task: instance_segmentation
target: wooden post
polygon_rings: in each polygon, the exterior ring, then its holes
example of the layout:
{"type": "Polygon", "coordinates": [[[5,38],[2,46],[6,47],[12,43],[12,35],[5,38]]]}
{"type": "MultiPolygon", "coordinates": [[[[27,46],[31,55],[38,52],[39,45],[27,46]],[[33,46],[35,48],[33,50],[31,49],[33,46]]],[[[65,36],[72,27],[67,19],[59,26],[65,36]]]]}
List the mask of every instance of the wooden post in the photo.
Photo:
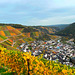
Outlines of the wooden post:
{"type": "Polygon", "coordinates": [[[28,69],[28,75],[30,75],[29,72],[29,59],[27,59],[28,69]]]}

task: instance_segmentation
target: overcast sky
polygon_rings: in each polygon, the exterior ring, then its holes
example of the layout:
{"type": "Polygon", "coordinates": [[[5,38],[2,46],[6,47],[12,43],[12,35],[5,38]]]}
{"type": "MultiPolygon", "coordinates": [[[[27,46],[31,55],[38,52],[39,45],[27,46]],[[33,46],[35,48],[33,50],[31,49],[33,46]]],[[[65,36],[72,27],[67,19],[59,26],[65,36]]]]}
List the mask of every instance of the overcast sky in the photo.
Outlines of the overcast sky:
{"type": "Polygon", "coordinates": [[[75,22],[75,0],[0,0],[0,23],[12,23],[16,24],[31,25],[47,25],[62,24],[67,24],[75,22]]]}

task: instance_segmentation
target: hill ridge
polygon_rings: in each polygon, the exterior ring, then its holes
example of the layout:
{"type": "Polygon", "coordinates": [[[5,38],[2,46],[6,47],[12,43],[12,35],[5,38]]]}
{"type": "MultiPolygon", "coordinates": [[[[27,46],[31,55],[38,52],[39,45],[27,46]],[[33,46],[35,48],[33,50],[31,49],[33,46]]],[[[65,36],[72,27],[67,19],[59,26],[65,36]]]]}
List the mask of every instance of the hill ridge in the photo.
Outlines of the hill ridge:
{"type": "Polygon", "coordinates": [[[55,34],[60,35],[64,36],[62,35],[67,36],[68,36],[72,38],[72,37],[75,38],[75,22],[71,24],[63,30],[60,31],[55,34]]]}

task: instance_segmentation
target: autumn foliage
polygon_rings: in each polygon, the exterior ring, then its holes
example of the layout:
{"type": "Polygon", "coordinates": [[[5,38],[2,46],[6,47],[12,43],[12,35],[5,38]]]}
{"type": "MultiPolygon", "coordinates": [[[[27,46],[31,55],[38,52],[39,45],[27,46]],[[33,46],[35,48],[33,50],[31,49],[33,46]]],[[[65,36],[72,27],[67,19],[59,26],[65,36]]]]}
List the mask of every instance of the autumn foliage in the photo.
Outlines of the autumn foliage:
{"type": "Polygon", "coordinates": [[[0,31],[0,35],[5,36],[6,36],[4,32],[5,31],[0,31]]]}
{"type": "Polygon", "coordinates": [[[4,74],[11,73],[12,72],[17,75],[18,74],[19,75],[23,74],[24,75],[28,75],[28,73],[31,75],[75,75],[75,68],[70,68],[69,66],[63,65],[57,62],[56,64],[54,61],[50,61],[43,59],[42,60],[42,55],[38,56],[40,57],[35,57],[30,54],[32,53],[25,53],[18,51],[10,50],[6,50],[6,48],[0,47],[0,63],[1,67],[6,66],[8,69],[8,71],[2,73],[4,74]],[[29,60],[29,64],[28,66],[28,61],[26,60],[29,60]]]}
{"type": "Polygon", "coordinates": [[[11,30],[16,29],[10,26],[6,26],[8,30],[11,30]]]}
{"type": "Polygon", "coordinates": [[[26,33],[26,36],[29,37],[30,37],[30,33],[26,33]]]}
{"type": "Polygon", "coordinates": [[[0,35],[9,37],[10,36],[20,35],[22,33],[20,31],[10,26],[0,26],[0,35]]]}

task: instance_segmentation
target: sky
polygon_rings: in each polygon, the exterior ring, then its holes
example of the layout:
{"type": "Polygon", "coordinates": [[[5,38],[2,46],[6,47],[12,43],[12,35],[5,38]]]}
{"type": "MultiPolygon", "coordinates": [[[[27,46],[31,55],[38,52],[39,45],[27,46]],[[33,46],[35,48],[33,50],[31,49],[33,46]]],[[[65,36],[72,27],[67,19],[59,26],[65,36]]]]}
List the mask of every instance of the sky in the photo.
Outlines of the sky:
{"type": "Polygon", "coordinates": [[[0,0],[0,23],[12,23],[16,24],[29,25],[36,25],[34,26],[41,25],[48,25],[63,24],[69,24],[75,22],[75,0],[0,0]]]}

